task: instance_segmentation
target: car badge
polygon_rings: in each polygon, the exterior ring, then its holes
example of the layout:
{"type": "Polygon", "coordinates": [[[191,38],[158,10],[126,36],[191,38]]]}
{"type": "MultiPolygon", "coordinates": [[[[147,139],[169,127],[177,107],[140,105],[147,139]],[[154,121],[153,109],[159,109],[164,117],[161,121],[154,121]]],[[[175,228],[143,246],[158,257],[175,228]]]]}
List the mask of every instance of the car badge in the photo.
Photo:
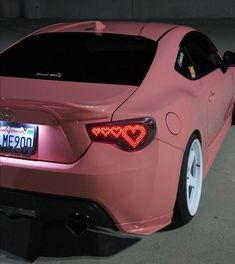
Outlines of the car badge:
{"type": "Polygon", "coordinates": [[[6,109],[0,109],[0,121],[11,122],[13,122],[15,119],[16,118],[15,115],[9,108],[4,108],[6,109]]]}

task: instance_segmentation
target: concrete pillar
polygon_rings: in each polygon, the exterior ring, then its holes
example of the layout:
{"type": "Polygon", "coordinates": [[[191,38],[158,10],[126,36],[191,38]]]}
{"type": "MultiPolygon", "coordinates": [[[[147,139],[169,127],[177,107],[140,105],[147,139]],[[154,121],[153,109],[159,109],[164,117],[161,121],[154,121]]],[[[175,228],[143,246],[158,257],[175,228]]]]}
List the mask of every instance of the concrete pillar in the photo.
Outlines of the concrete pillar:
{"type": "Polygon", "coordinates": [[[1,0],[0,4],[1,12],[2,17],[9,18],[16,17],[20,17],[20,7],[19,0],[1,0]]]}
{"type": "Polygon", "coordinates": [[[37,19],[41,18],[41,5],[40,0],[24,0],[24,14],[25,18],[32,19],[37,19]]]}
{"type": "Polygon", "coordinates": [[[3,16],[3,2],[4,1],[0,0],[0,18],[4,17],[3,16]]]}

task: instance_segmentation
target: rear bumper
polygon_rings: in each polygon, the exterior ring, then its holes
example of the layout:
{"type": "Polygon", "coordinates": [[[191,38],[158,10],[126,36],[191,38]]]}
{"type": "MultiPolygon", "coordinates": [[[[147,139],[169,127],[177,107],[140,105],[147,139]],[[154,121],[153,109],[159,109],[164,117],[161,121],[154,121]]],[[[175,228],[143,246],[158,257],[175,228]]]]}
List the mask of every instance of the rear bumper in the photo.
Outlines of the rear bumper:
{"type": "MultiPolygon", "coordinates": [[[[72,216],[77,213],[81,216],[88,216],[91,221],[88,230],[92,231],[99,230],[106,230],[105,234],[112,232],[117,233],[117,229],[112,220],[100,206],[89,200],[59,196],[36,193],[0,188],[0,248],[19,256],[30,260],[34,260],[39,256],[71,256],[82,253],[87,245],[90,247],[94,246],[92,240],[97,238],[96,234],[88,233],[80,238],[86,243],[84,247],[78,243],[82,240],[76,238],[76,234],[71,229],[68,224],[72,216]],[[91,241],[87,244],[90,237],[91,241]]],[[[79,230],[84,227],[76,223],[79,230]]],[[[80,234],[86,231],[85,228],[80,234]]]]}
{"type": "MultiPolygon", "coordinates": [[[[110,229],[117,229],[127,234],[140,235],[148,235],[162,228],[170,223],[173,211],[177,190],[183,151],[158,140],[154,140],[151,144],[142,150],[133,153],[125,152],[108,144],[93,143],[85,155],[79,160],[72,164],[62,164],[23,160],[10,158],[1,158],[0,183],[0,187],[31,192],[49,194],[67,198],[64,200],[72,202],[66,214],[71,214],[70,208],[73,211],[76,206],[76,199],[88,200],[102,208],[114,223],[110,229]]],[[[50,206],[51,201],[49,198],[48,202],[50,206]]],[[[42,201],[47,204],[47,199],[42,201]]],[[[62,208],[65,202],[61,202],[62,208]]],[[[106,225],[97,224],[102,227],[106,225]]],[[[57,207],[52,203],[52,207],[57,207]]],[[[87,213],[87,208],[83,208],[87,213]]],[[[65,218],[64,214],[60,217],[65,218]]]]}
{"type": "Polygon", "coordinates": [[[105,211],[97,204],[91,201],[83,199],[77,198],[59,196],[37,193],[26,192],[24,191],[12,190],[4,188],[0,188],[0,215],[5,215],[10,219],[29,218],[44,223],[64,223],[65,228],[70,217],[75,214],[79,214],[82,216],[87,216],[90,218],[91,222],[90,228],[102,228],[117,231],[115,224],[105,211]]]}

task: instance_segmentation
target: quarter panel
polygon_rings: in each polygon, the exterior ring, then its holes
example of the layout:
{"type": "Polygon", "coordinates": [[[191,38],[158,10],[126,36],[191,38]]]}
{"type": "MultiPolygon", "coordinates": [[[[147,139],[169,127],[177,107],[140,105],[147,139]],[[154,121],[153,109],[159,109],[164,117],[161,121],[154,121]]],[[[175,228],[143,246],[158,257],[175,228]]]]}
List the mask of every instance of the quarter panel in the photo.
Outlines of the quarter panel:
{"type": "Polygon", "coordinates": [[[191,135],[195,130],[199,131],[202,143],[203,156],[205,167],[208,159],[207,147],[206,145],[208,140],[207,135],[207,128],[208,124],[207,113],[207,103],[206,90],[199,80],[190,80],[180,75],[174,68],[175,63],[179,49],[179,45],[184,35],[193,29],[181,27],[171,31],[163,37],[159,43],[157,53],[148,74],[142,84],[136,92],[114,113],[113,120],[117,120],[129,118],[150,116],[156,119],[157,129],[156,138],[161,141],[180,149],[184,150],[191,135]],[[169,130],[166,121],[166,117],[168,113],[173,113],[178,117],[180,124],[180,133],[174,134],[169,130]]]}
{"type": "Polygon", "coordinates": [[[157,130],[156,138],[173,145],[178,148],[184,149],[190,136],[195,130],[199,130],[203,137],[203,140],[207,141],[207,115],[205,89],[204,88],[199,80],[189,80],[175,71],[174,67],[179,48],[179,44],[183,36],[192,29],[186,28],[176,28],[167,34],[159,43],[157,53],[148,74],[142,84],[136,92],[114,113],[113,120],[115,120],[138,116],[152,116],[156,119],[158,132],[157,130]],[[166,115],[169,113],[175,113],[179,118],[181,126],[180,133],[177,135],[173,135],[167,127],[166,120],[166,115]]]}

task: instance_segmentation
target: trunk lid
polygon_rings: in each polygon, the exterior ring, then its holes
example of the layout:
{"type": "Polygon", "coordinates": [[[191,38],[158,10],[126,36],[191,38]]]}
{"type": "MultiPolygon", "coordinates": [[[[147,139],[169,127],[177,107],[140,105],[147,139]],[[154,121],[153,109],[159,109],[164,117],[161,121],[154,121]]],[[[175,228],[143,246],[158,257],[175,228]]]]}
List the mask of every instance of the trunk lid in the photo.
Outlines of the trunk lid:
{"type": "Polygon", "coordinates": [[[66,163],[71,163],[77,160],[87,149],[91,142],[85,127],[87,123],[110,121],[113,113],[130,95],[136,91],[136,86],[106,84],[99,84],[72,82],[57,81],[33,79],[5,77],[0,77],[0,110],[9,109],[14,115],[14,123],[21,124],[32,124],[38,126],[38,131],[35,154],[28,157],[5,153],[1,153],[1,155],[35,160],[66,163]]]}

